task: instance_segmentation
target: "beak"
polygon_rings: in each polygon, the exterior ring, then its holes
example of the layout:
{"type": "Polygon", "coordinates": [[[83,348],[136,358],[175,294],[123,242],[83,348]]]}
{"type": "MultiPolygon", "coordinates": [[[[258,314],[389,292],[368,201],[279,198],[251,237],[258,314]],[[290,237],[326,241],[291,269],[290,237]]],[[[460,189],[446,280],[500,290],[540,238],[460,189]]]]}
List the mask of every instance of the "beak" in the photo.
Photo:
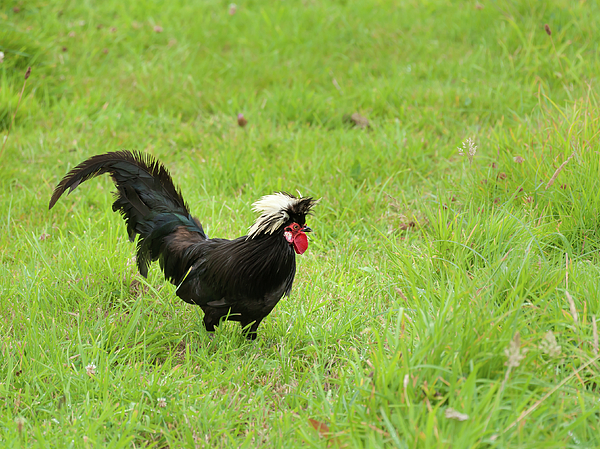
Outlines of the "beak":
{"type": "Polygon", "coordinates": [[[305,225],[302,230],[303,232],[308,233],[312,232],[312,229],[305,225]]]}

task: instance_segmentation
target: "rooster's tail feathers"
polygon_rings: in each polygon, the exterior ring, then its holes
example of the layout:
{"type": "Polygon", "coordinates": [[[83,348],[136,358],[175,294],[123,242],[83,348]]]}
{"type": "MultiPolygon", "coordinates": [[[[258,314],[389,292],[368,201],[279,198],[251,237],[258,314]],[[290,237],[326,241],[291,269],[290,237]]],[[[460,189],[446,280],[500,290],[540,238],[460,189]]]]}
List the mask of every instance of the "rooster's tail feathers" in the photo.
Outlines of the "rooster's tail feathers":
{"type": "MultiPolygon", "coordinates": [[[[50,201],[49,208],[51,209],[66,190],[70,193],[83,182],[96,176],[106,173],[110,173],[119,189],[119,194],[125,196],[132,192],[131,188],[136,186],[132,183],[143,185],[149,190],[163,193],[161,200],[168,200],[166,206],[173,206],[187,212],[187,207],[180,192],[174,185],[168,170],[158,161],[150,155],[139,152],[119,151],[94,156],[83,162],[70,171],[57,186],[50,201]]],[[[131,206],[141,206],[135,199],[131,206]]]]}
{"type": "Polygon", "coordinates": [[[57,186],[50,200],[49,206],[50,210],[67,189],[71,192],[83,182],[96,176],[106,173],[110,174],[117,188],[113,210],[121,213],[125,219],[130,240],[134,240],[136,235],[140,236],[137,247],[137,262],[140,273],[146,277],[150,262],[161,257],[161,264],[167,278],[176,282],[181,275],[179,271],[187,269],[187,247],[199,241],[207,238],[199,222],[191,216],[180,191],[175,186],[167,169],[150,155],[139,152],[119,151],[94,156],[78,165],[67,174],[57,186]],[[185,229],[186,241],[176,238],[174,233],[182,234],[185,229]]]}

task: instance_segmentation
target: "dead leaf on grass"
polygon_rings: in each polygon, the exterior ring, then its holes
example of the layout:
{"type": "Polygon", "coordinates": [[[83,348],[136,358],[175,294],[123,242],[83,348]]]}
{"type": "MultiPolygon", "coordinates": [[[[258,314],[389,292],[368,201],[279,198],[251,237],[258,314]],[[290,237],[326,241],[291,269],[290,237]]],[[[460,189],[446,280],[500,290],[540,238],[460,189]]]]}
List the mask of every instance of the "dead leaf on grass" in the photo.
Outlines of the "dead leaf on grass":
{"type": "Polygon", "coordinates": [[[354,113],[351,115],[344,115],[343,120],[344,122],[349,123],[353,126],[363,129],[370,127],[369,120],[365,117],[358,113],[354,113]]]}
{"type": "Polygon", "coordinates": [[[310,418],[308,420],[310,425],[322,436],[328,436],[330,432],[330,431],[329,427],[324,423],[310,418]]]}

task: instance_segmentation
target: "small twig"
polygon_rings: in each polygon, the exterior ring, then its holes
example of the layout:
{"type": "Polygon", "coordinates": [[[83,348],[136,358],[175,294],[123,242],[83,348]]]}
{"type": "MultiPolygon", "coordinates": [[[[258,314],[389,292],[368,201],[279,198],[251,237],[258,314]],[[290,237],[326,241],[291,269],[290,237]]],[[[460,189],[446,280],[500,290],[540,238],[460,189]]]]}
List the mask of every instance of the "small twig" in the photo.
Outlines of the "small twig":
{"type": "Polygon", "coordinates": [[[2,158],[9,135],[16,117],[17,112],[23,95],[27,80],[31,73],[31,67],[28,68],[24,77],[24,82],[19,97],[17,105],[14,112],[13,118],[9,126],[8,132],[4,138],[4,142],[0,151],[0,159],[2,158]]]}
{"type": "Polygon", "coordinates": [[[367,426],[378,433],[384,436],[389,437],[390,437],[390,435],[389,433],[378,428],[372,424],[362,421],[361,424],[367,426]]]}
{"type": "Polygon", "coordinates": [[[503,434],[519,423],[536,409],[550,396],[560,388],[566,383],[573,378],[580,372],[587,367],[595,362],[600,359],[600,356],[596,356],[585,364],[580,367],[553,388],[540,399],[532,406],[521,414],[518,418],[503,431],[503,434]]]}
{"type": "Polygon", "coordinates": [[[568,162],[575,156],[575,152],[573,152],[557,169],[547,184],[545,188],[546,191],[554,182],[557,177],[563,169],[568,162]]]}

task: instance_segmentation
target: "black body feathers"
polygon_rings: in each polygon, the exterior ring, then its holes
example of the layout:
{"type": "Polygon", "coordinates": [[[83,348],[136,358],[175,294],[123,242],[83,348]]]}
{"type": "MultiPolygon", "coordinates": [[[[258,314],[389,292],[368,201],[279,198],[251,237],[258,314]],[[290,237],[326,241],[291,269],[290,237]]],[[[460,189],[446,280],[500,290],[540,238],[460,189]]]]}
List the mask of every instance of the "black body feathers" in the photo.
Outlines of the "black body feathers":
{"type": "Polygon", "coordinates": [[[255,339],[258,325],[284,295],[290,294],[296,267],[294,247],[285,233],[289,224],[299,224],[308,233],[304,220],[316,203],[312,198],[298,198],[282,193],[266,196],[254,204],[254,209],[263,213],[250,230],[250,234],[234,240],[208,239],[199,221],[191,216],[180,191],[175,187],[168,172],[161,163],[144,154],[120,151],[95,156],[83,162],[68,173],[55,189],[49,204],[51,209],[66,190],[72,191],[81,183],[99,174],[110,173],[117,188],[113,210],[121,213],[125,219],[130,240],[134,240],[137,234],[137,262],[140,273],[145,276],[152,261],[158,260],[167,279],[178,287],[176,293],[185,302],[201,306],[205,313],[204,323],[208,331],[212,331],[222,318],[239,321],[246,331],[248,338],[255,339]]]}

